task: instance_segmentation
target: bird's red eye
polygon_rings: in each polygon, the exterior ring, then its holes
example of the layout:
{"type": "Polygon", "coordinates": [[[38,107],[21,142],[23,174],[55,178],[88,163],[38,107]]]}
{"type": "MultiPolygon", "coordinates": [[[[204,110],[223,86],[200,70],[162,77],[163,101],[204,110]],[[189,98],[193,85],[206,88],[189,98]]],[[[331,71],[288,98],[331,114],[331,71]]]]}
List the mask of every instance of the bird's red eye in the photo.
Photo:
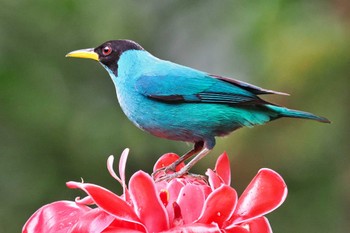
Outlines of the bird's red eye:
{"type": "Polygon", "coordinates": [[[102,54],[105,56],[107,56],[111,54],[112,50],[113,49],[109,46],[106,46],[102,48],[102,54]]]}

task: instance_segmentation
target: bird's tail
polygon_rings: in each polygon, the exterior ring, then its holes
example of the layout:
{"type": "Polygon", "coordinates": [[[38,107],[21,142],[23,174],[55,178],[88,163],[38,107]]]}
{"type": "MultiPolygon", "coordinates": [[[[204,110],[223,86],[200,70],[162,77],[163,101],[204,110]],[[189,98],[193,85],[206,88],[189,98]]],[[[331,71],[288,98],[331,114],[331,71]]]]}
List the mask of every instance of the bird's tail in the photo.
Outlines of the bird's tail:
{"type": "Polygon", "coordinates": [[[289,109],[284,107],[273,105],[268,104],[264,106],[268,107],[267,108],[279,114],[279,117],[285,117],[298,118],[314,120],[325,123],[330,123],[330,122],[327,118],[323,117],[317,116],[311,113],[297,110],[289,109]]]}

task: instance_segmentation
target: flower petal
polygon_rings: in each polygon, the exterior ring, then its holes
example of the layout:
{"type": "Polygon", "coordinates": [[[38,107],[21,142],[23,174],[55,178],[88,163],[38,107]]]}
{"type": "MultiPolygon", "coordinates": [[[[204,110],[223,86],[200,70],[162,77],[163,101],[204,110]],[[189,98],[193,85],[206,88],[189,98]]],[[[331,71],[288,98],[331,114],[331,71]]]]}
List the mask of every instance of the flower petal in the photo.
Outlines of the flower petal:
{"type": "MultiPolygon", "coordinates": [[[[153,171],[155,171],[159,169],[163,168],[170,165],[180,158],[181,157],[174,153],[167,153],[163,155],[157,160],[157,161],[154,166],[153,171]]],[[[185,166],[184,162],[182,162],[176,167],[176,171],[178,171],[185,166]]]]}
{"type": "Polygon", "coordinates": [[[129,149],[127,148],[122,152],[119,162],[119,174],[121,179],[123,183],[124,185],[125,183],[125,172],[126,164],[129,152],[129,149]]]}
{"type": "Polygon", "coordinates": [[[164,206],[161,201],[156,191],[155,183],[149,175],[141,171],[134,173],[129,182],[129,188],[132,200],[133,200],[135,210],[138,214],[141,221],[146,227],[149,232],[157,232],[165,230],[169,228],[168,216],[164,206]]]}
{"type": "Polygon", "coordinates": [[[225,152],[219,156],[216,162],[215,169],[215,170],[219,177],[221,177],[221,178],[226,185],[230,185],[231,181],[231,174],[230,163],[229,158],[226,152],[225,152]]]}
{"type": "Polygon", "coordinates": [[[181,190],[185,185],[182,181],[181,183],[181,179],[175,178],[177,179],[173,179],[168,183],[167,187],[166,187],[169,193],[170,198],[169,199],[169,203],[171,203],[177,200],[178,197],[181,190]]]}
{"type": "Polygon", "coordinates": [[[179,205],[181,209],[182,217],[184,221],[184,224],[188,224],[193,222],[198,219],[200,215],[204,205],[205,199],[204,193],[200,186],[198,185],[187,184],[187,185],[182,188],[178,196],[177,202],[179,205]]]}
{"type": "Polygon", "coordinates": [[[209,168],[205,174],[208,176],[208,181],[210,185],[212,191],[213,191],[218,188],[223,184],[224,184],[223,180],[212,170],[210,169],[209,168]]]}
{"type": "Polygon", "coordinates": [[[146,233],[147,231],[145,227],[145,226],[138,224],[139,223],[128,222],[118,219],[114,219],[113,223],[110,224],[103,232],[103,233],[108,232],[141,232],[146,233]]]}
{"type": "Polygon", "coordinates": [[[93,199],[95,204],[103,210],[108,213],[112,215],[116,218],[122,220],[135,223],[142,225],[139,219],[134,211],[125,201],[115,194],[108,190],[102,187],[93,184],[73,182],[67,182],[68,188],[78,188],[84,191],[93,199]]]}
{"type": "Polygon", "coordinates": [[[123,186],[123,182],[122,182],[121,178],[118,177],[115,172],[113,168],[114,160],[114,156],[112,155],[110,155],[107,160],[107,168],[111,176],[115,179],[123,186]]]}
{"type": "Polygon", "coordinates": [[[117,180],[122,186],[123,188],[124,200],[130,203],[130,195],[126,185],[125,178],[125,171],[126,163],[129,151],[129,150],[127,147],[122,153],[119,162],[119,172],[120,178],[118,177],[114,171],[113,166],[114,160],[114,156],[112,155],[108,157],[107,164],[107,168],[111,176],[117,180]]]}
{"type": "Polygon", "coordinates": [[[250,233],[250,231],[246,228],[243,226],[238,225],[234,225],[233,227],[229,229],[225,228],[225,231],[223,232],[228,233],[250,233]]]}
{"type": "Polygon", "coordinates": [[[269,222],[267,218],[265,217],[261,217],[254,219],[246,223],[249,227],[251,233],[272,233],[272,230],[269,222]]]}
{"type": "Polygon", "coordinates": [[[76,223],[70,233],[74,233],[89,232],[99,233],[106,229],[114,220],[115,218],[111,215],[110,215],[98,208],[96,208],[89,211],[80,217],[79,221],[76,223]]]}
{"type": "MultiPolygon", "coordinates": [[[[177,199],[181,190],[185,185],[182,181],[181,183],[181,179],[177,178],[176,179],[172,179],[165,187],[165,190],[167,190],[169,194],[169,199],[168,203],[171,203],[166,206],[166,209],[168,213],[169,222],[172,223],[174,218],[174,211],[172,203],[176,202],[177,199]]],[[[160,182],[157,182],[156,185],[157,187],[160,182]]]]}
{"type": "Polygon", "coordinates": [[[232,225],[229,227],[225,228],[225,231],[228,233],[272,233],[272,229],[271,228],[268,220],[266,217],[262,216],[249,221],[243,223],[238,225],[232,225]]]}
{"type": "Polygon", "coordinates": [[[161,232],[162,233],[197,233],[201,232],[210,233],[220,233],[222,232],[218,226],[214,224],[210,224],[194,223],[195,224],[190,224],[172,228],[169,230],[161,232]]]}
{"type": "Polygon", "coordinates": [[[109,228],[103,231],[103,233],[142,233],[145,231],[140,231],[132,229],[125,228],[119,227],[112,227],[114,228],[109,228]]]}
{"type": "Polygon", "coordinates": [[[86,205],[93,205],[94,203],[93,199],[89,196],[87,196],[82,199],[79,197],[77,197],[76,196],[75,201],[77,204],[86,205]]]}
{"type": "Polygon", "coordinates": [[[81,216],[88,212],[88,211],[92,209],[84,205],[79,205],[74,202],[70,201],[58,201],[46,205],[37,210],[27,221],[23,227],[22,232],[25,233],[33,233],[31,232],[40,233],[64,233],[69,231],[78,221],[81,216]]]}
{"type": "Polygon", "coordinates": [[[225,185],[220,186],[222,187],[216,189],[210,194],[206,200],[201,214],[199,218],[196,222],[201,223],[205,223],[209,224],[213,222],[217,223],[221,227],[223,223],[231,215],[234,210],[237,203],[237,194],[235,190],[229,186],[225,185]]]}
{"type": "Polygon", "coordinates": [[[287,195],[287,188],[285,183],[283,179],[279,174],[272,170],[264,168],[260,170],[245,190],[241,196],[238,201],[237,207],[233,215],[230,220],[235,224],[255,218],[262,216],[272,211],[281,205],[285,199],[287,195]]]}
{"type": "Polygon", "coordinates": [[[142,233],[145,231],[140,231],[132,229],[117,227],[113,228],[109,228],[103,231],[103,233],[142,233]]]}

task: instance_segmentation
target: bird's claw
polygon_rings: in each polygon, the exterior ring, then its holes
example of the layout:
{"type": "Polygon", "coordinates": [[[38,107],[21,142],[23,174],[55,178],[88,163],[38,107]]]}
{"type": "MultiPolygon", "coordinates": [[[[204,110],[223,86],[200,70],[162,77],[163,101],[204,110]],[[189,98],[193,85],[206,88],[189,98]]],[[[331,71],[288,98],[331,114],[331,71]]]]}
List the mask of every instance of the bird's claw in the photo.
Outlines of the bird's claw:
{"type": "Polygon", "coordinates": [[[170,181],[170,180],[181,176],[183,175],[178,173],[180,172],[176,172],[169,174],[165,174],[156,178],[155,181],[156,182],[166,181],[170,181]]]}
{"type": "MultiPolygon", "coordinates": [[[[184,168],[179,171],[170,173],[166,173],[158,176],[153,176],[153,173],[152,175],[155,181],[155,182],[168,181],[169,181],[175,178],[178,178],[186,176],[186,179],[191,178],[198,181],[199,180],[201,180],[207,183],[207,179],[205,176],[197,174],[190,173],[187,171],[188,170],[184,168]]],[[[166,168],[162,169],[163,170],[167,170],[166,168]]],[[[155,171],[156,172],[159,170],[155,171]]],[[[157,174],[159,174],[158,172],[157,174]]]]}
{"type": "Polygon", "coordinates": [[[176,167],[174,163],[169,165],[158,169],[152,173],[152,178],[157,181],[158,181],[160,177],[161,178],[168,175],[169,173],[171,174],[176,173],[176,167]]]}

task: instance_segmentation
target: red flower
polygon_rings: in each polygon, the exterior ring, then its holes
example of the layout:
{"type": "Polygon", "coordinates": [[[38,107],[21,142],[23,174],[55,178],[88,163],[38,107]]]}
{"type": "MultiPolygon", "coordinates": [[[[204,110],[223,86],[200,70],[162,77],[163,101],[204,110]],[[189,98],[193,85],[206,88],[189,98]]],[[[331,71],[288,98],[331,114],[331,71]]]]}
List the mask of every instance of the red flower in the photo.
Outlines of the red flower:
{"type": "MultiPolygon", "coordinates": [[[[272,232],[269,222],[264,216],[282,204],[287,194],[287,188],[281,176],[269,169],[261,169],[248,186],[239,199],[236,192],[230,185],[230,166],[228,157],[225,152],[219,157],[214,170],[208,169],[207,173],[209,185],[202,177],[190,175],[168,181],[155,182],[151,176],[141,171],[137,172],[131,177],[128,186],[125,181],[125,167],[129,149],[125,149],[121,156],[119,164],[119,176],[116,175],[112,167],[114,158],[110,156],[107,162],[107,167],[110,173],[123,187],[123,195],[119,196],[104,188],[94,184],[74,182],[67,182],[68,188],[78,188],[84,191],[88,196],[82,199],[77,198],[75,202],[69,201],[59,201],[43,206],[32,215],[23,227],[23,232],[48,233],[53,232],[57,233],[64,232],[103,232],[107,233],[128,232],[162,232],[166,233],[187,232],[216,232],[239,233],[267,233],[272,232]],[[94,204],[98,207],[94,208],[87,207],[94,204]]],[[[155,170],[171,163],[177,159],[177,155],[170,153],[162,156],[155,165],[155,170]]],[[[178,170],[185,164],[180,164],[178,170]]]]}

